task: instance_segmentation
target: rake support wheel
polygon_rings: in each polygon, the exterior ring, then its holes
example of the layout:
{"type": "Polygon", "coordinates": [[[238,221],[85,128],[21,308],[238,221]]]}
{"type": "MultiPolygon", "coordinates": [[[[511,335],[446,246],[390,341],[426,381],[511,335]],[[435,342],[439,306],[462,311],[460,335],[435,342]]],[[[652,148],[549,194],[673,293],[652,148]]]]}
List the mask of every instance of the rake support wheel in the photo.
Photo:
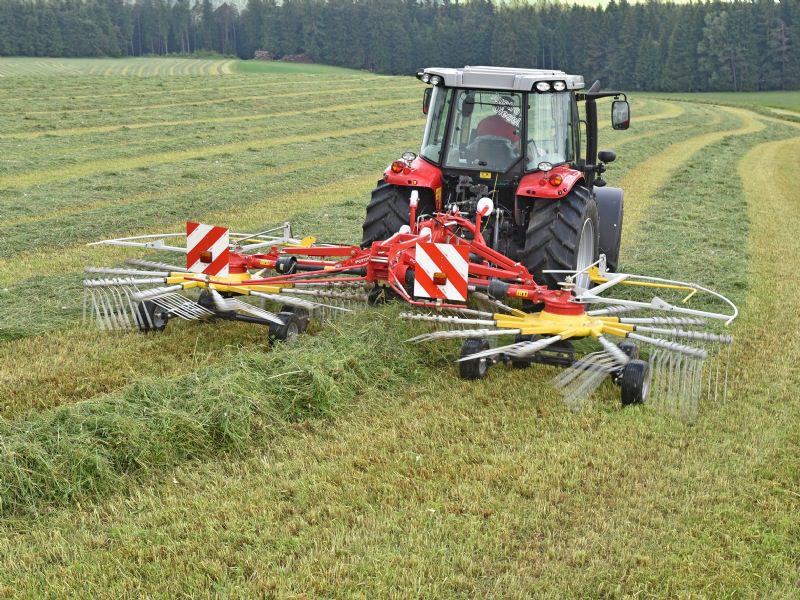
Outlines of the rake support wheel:
{"type": "MultiPolygon", "coordinates": [[[[462,379],[471,380],[481,379],[486,376],[490,365],[489,358],[476,359],[459,362],[459,374],[462,379]]],[[[467,338],[463,344],[460,357],[465,357],[489,349],[489,344],[488,340],[481,338],[467,338]]]]}
{"type": "Polygon", "coordinates": [[[136,311],[137,323],[141,331],[146,332],[154,331],[158,332],[162,332],[165,328],[169,319],[169,313],[165,310],[153,302],[148,300],[140,301],[136,306],[136,311]]]}
{"type": "Polygon", "coordinates": [[[646,361],[636,359],[630,361],[622,370],[620,375],[621,399],[623,405],[641,404],[645,402],[649,395],[651,375],[650,366],[646,361]]]}
{"type": "Polygon", "coordinates": [[[271,341],[292,342],[300,335],[304,329],[302,322],[298,315],[292,312],[280,312],[277,316],[282,320],[282,325],[270,323],[269,328],[269,337],[271,341]]]}
{"type": "MultiPolygon", "coordinates": [[[[599,253],[599,222],[597,205],[594,197],[589,190],[576,184],[567,196],[560,199],[540,199],[533,202],[522,258],[523,263],[533,275],[536,281],[553,289],[559,289],[558,282],[564,279],[564,274],[551,274],[542,272],[549,269],[566,270],[575,270],[586,266],[597,260],[599,253]]],[[[582,287],[589,287],[588,276],[578,278],[577,284],[582,287]]]]}

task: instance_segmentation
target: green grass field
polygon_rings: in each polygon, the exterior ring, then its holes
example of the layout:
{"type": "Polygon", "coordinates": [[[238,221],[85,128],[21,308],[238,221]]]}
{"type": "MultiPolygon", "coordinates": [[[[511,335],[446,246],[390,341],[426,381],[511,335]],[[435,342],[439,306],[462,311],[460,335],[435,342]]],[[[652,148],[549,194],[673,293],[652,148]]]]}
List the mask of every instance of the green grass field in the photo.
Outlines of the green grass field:
{"type": "Polygon", "coordinates": [[[630,95],[634,122],[627,133],[603,128],[601,146],[619,153],[606,178],[627,191],[622,266],[625,270],[705,282],[740,303],[727,402],[705,404],[693,426],[646,406],[622,409],[614,386],[604,386],[580,413],[569,412],[549,383],[555,371],[545,366],[521,371],[497,367],[481,382],[460,381],[452,362],[458,345],[422,347],[403,344],[413,328],[398,321],[396,307],[353,315],[288,346],[269,347],[262,329],[239,323],[172,323],[162,335],[104,334],[81,322],[83,266],[120,263],[130,250],[85,246],[98,238],[178,230],[188,218],[254,231],[291,219],[296,232],[339,242],[357,242],[368,193],[387,164],[405,150],[419,148],[421,85],[410,79],[329,68],[183,59],[68,61],[40,68],[34,59],[0,59],[0,210],[4,225],[0,248],[0,596],[43,597],[532,597],[795,597],[800,584],[800,399],[800,307],[789,272],[800,259],[800,212],[794,175],[800,168],[799,124],[762,107],[797,108],[800,92],[765,100],[748,95],[659,97],[630,95]]]}

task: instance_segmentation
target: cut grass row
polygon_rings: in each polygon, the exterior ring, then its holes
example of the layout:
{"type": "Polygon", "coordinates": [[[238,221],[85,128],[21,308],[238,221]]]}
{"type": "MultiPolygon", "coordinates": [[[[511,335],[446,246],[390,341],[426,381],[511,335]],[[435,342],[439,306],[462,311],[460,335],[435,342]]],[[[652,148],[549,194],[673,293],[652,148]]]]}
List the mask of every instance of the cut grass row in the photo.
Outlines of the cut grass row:
{"type": "MultiPolygon", "coordinates": [[[[211,330],[172,321],[164,335],[144,337],[138,334],[102,335],[93,332],[95,324],[87,323],[81,328],[72,325],[79,319],[82,293],[80,270],[85,260],[83,256],[77,264],[66,262],[49,267],[71,275],[64,277],[53,277],[42,290],[25,284],[7,289],[2,295],[4,306],[3,321],[15,325],[3,332],[6,342],[0,344],[0,361],[5,365],[0,381],[0,397],[5,398],[0,416],[12,418],[29,411],[82,400],[129,385],[140,378],[159,375],[187,375],[203,364],[222,362],[229,356],[225,346],[258,346],[263,349],[266,341],[264,329],[256,326],[223,327],[215,326],[211,330]],[[90,352],[80,352],[79,348],[90,339],[94,349],[90,352]],[[59,345],[66,353],[50,351],[54,344],[59,345]],[[35,311],[30,311],[29,304],[35,300],[37,304],[35,311]],[[194,342],[198,337],[203,340],[199,345],[194,342]],[[214,352],[215,347],[223,348],[222,352],[214,352]]],[[[352,216],[363,211],[363,198],[375,181],[370,177],[346,180],[345,185],[313,188],[293,196],[290,210],[283,208],[282,214],[303,226],[322,222],[326,225],[320,233],[331,240],[343,235],[347,240],[356,239],[360,221],[352,216]]],[[[118,264],[133,252],[110,247],[108,252],[99,251],[93,264],[118,264]]],[[[272,212],[286,205],[284,198],[266,198],[258,208],[272,212]]],[[[233,221],[228,213],[211,222],[233,221]]],[[[232,226],[252,224],[243,219],[232,226]]]]}
{"type": "MultiPolygon", "coordinates": [[[[379,361],[396,361],[384,374],[362,373],[373,378],[367,387],[354,380],[360,402],[353,415],[330,424],[307,420],[295,432],[272,439],[257,457],[192,463],[172,471],[165,481],[138,486],[131,492],[79,509],[57,511],[37,521],[25,518],[7,520],[3,571],[6,587],[35,596],[57,584],[62,592],[108,595],[168,594],[178,582],[185,592],[254,595],[390,596],[411,589],[423,597],[512,595],[527,596],[547,590],[558,596],[728,594],[789,597],[797,587],[796,555],[797,455],[795,377],[763,347],[783,347],[785,327],[800,328],[792,293],[792,282],[781,275],[786,256],[800,256],[795,233],[800,223],[789,169],[775,179],[769,168],[780,158],[800,156],[798,141],[758,146],[739,164],[751,210],[753,262],[748,272],[752,286],[738,335],[749,344],[742,360],[746,361],[728,405],[709,411],[694,429],[646,410],[619,410],[606,389],[599,404],[578,415],[568,414],[542,380],[551,370],[492,373],[487,381],[476,384],[457,382],[436,356],[408,356],[405,345],[379,361]],[[767,184],[775,192],[765,201],[762,191],[767,184]],[[435,368],[408,367],[424,360],[435,368]],[[764,175],[751,177],[752,164],[764,175]]],[[[382,350],[399,341],[372,338],[405,334],[389,322],[355,332],[342,326],[340,344],[324,347],[325,361],[338,360],[350,351],[373,365],[363,348],[382,350]]],[[[244,353],[246,384],[261,389],[264,364],[244,353]]],[[[285,368],[314,363],[327,334],[321,334],[285,368]]],[[[733,151],[737,159],[763,135],[787,135],[774,127],[766,133],[742,136],[733,151]]],[[[227,402],[227,387],[200,374],[198,391],[208,385],[227,402]]],[[[705,153],[689,168],[712,168],[716,157],[705,153]]],[[[800,360],[800,348],[795,341],[785,349],[787,360],[800,360]]],[[[675,199],[674,192],[657,200],[659,207],[675,199]]],[[[723,194],[741,200],[741,187],[723,194]]],[[[735,228],[742,243],[748,230],[735,228]]]]}
{"type": "Polygon", "coordinates": [[[322,105],[310,101],[305,107],[292,103],[292,110],[261,112],[221,117],[205,117],[173,121],[165,120],[141,122],[119,123],[107,125],[96,125],[72,128],[64,128],[33,132],[10,133],[0,137],[8,139],[24,139],[45,138],[48,145],[53,145],[53,138],[82,136],[134,130],[159,128],[162,132],[174,128],[176,132],[183,130],[189,125],[193,131],[199,126],[233,123],[237,124],[255,122],[262,128],[267,124],[258,122],[273,118],[284,118],[307,114],[315,114],[348,110],[359,110],[364,108],[388,106],[402,106],[407,103],[418,102],[417,98],[407,98],[400,95],[389,99],[361,102],[355,101],[344,104],[322,105]]]}
{"type": "MultiPolygon", "coordinates": [[[[204,99],[194,99],[181,102],[147,103],[136,102],[129,104],[115,104],[111,106],[64,107],[55,110],[59,115],[68,115],[78,113],[103,113],[108,116],[117,113],[134,114],[139,111],[166,110],[181,108],[191,108],[219,104],[232,104],[238,106],[246,106],[252,103],[265,103],[265,98],[263,93],[243,95],[226,95],[218,98],[204,99]]],[[[334,96],[338,94],[352,94],[366,91],[360,87],[340,87],[333,90],[327,88],[274,93],[269,95],[270,100],[279,99],[317,97],[321,103],[328,96],[334,96]]],[[[389,92],[397,92],[408,90],[410,86],[407,81],[391,85],[381,85],[379,90],[389,92]]],[[[50,116],[53,112],[53,108],[47,110],[25,111],[25,116],[50,116]]]]}
{"type": "Polygon", "coordinates": [[[197,75],[208,76],[232,74],[237,61],[229,60],[178,58],[74,59],[27,57],[0,57],[0,78],[71,76],[114,76],[127,75],[143,77],[160,76],[197,75]]]}
{"type": "MultiPolygon", "coordinates": [[[[156,152],[135,158],[113,159],[103,159],[79,163],[68,167],[17,173],[0,177],[0,186],[5,188],[24,187],[55,181],[63,181],[91,175],[107,171],[122,170],[168,164],[186,160],[238,153],[251,149],[262,150],[278,146],[318,141],[336,137],[361,135],[381,131],[385,132],[419,125],[422,121],[417,118],[409,120],[389,123],[381,122],[370,125],[352,128],[344,131],[340,129],[331,129],[309,133],[286,135],[277,135],[265,139],[236,142],[169,152],[156,152]]],[[[333,123],[324,123],[329,127],[333,123]]]]}
{"type": "MultiPolygon", "coordinates": [[[[733,115],[739,123],[734,129],[724,129],[717,131],[711,131],[692,137],[686,143],[672,144],[666,152],[660,153],[640,163],[622,179],[620,186],[624,189],[628,199],[635,199],[625,203],[625,225],[633,231],[637,231],[639,221],[648,210],[651,197],[669,181],[675,166],[692,160],[695,155],[716,142],[730,136],[740,136],[756,132],[764,128],[764,124],[756,119],[752,112],[742,109],[721,107],[717,110],[733,115]]],[[[623,253],[632,246],[627,241],[627,237],[623,235],[623,253]]]]}
{"type": "MultiPolygon", "coordinates": [[[[73,94],[39,96],[52,82],[26,88],[20,85],[14,87],[16,98],[23,94],[29,101],[25,106],[32,106],[60,101],[89,100],[115,101],[120,98],[149,98],[155,96],[177,97],[185,95],[201,96],[205,94],[224,93],[230,94],[234,90],[260,90],[266,98],[274,91],[295,87],[306,83],[314,87],[335,87],[335,83],[352,87],[366,85],[378,82],[390,82],[393,78],[381,75],[365,76],[338,77],[329,79],[310,75],[305,79],[294,77],[288,79],[276,77],[251,77],[227,78],[216,83],[206,77],[182,78],[177,86],[174,78],[155,79],[155,83],[146,84],[136,81],[119,80],[113,85],[106,81],[93,85],[92,81],[83,81],[73,94]]],[[[7,90],[0,90],[0,95],[10,95],[7,90]]]]}

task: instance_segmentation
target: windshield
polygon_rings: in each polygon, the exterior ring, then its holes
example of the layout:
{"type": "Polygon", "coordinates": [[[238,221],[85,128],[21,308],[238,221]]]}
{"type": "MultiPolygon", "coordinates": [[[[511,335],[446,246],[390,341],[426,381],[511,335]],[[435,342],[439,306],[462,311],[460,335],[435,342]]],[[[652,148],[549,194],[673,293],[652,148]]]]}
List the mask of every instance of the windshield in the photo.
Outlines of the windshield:
{"type": "Polygon", "coordinates": [[[452,96],[452,90],[434,86],[431,97],[426,125],[420,154],[434,163],[439,164],[441,157],[441,152],[448,112],[452,96]]]}
{"type": "Polygon", "coordinates": [[[555,93],[529,94],[528,113],[528,137],[526,153],[526,170],[535,170],[540,162],[548,162],[552,164],[559,164],[573,160],[572,120],[571,99],[569,92],[555,93]]]}
{"type": "Polygon", "coordinates": [[[521,143],[520,139],[522,106],[520,93],[462,89],[455,92],[453,122],[448,138],[446,151],[445,166],[449,167],[478,169],[503,172],[508,170],[521,158],[521,143]]]}

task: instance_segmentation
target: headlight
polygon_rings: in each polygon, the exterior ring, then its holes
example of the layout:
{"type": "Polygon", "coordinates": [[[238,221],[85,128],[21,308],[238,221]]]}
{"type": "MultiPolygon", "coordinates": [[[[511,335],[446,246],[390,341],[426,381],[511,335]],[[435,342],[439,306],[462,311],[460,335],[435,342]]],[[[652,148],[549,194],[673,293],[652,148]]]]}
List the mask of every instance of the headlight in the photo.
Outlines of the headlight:
{"type": "Polygon", "coordinates": [[[430,79],[430,83],[435,86],[440,84],[441,82],[442,84],[442,78],[434,75],[430,79]]]}
{"type": "Polygon", "coordinates": [[[420,77],[420,78],[422,82],[427,84],[428,83],[430,82],[430,75],[426,73],[420,77]]]}
{"type": "Polygon", "coordinates": [[[535,84],[535,87],[537,91],[542,92],[546,92],[550,91],[551,87],[550,83],[546,81],[540,81],[535,84]]]}
{"type": "Polygon", "coordinates": [[[553,169],[553,165],[549,162],[540,162],[538,165],[538,170],[539,170],[546,173],[553,169]]]}
{"type": "Polygon", "coordinates": [[[564,91],[566,88],[566,83],[563,81],[555,81],[553,84],[553,89],[556,91],[564,91]]]}
{"type": "Polygon", "coordinates": [[[417,156],[414,152],[409,151],[405,151],[401,156],[402,160],[409,164],[414,160],[415,160],[417,156]]]}

